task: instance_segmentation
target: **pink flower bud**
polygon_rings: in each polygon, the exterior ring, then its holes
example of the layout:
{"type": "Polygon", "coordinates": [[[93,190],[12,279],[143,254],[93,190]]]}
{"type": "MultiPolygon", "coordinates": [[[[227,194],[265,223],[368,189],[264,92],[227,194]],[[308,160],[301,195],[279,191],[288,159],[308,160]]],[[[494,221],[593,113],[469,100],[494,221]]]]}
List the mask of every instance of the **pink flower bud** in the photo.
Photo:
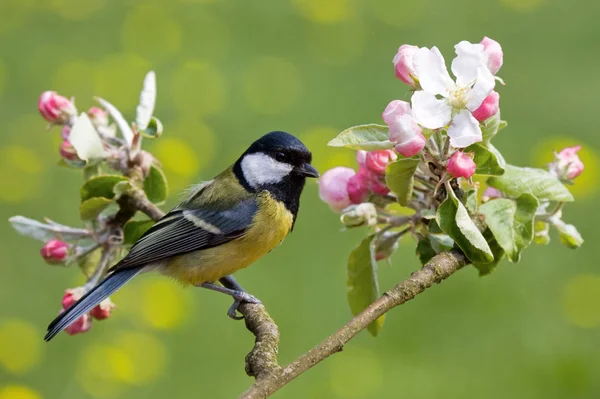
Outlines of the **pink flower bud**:
{"type": "Polygon", "coordinates": [[[372,192],[376,194],[377,195],[383,196],[387,195],[390,191],[390,189],[386,186],[384,181],[378,176],[373,176],[373,179],[369,180],[369,186],[372,192]]]}
{"type": "Polygon", "coordinates": [[[349,168],[343,167],[336,167],[324,173],[319,180],[319,195],[321,199],[329,205],[331,209],[338,212],[352,204],[347,187],[349,180],[355,175],[355,171],[349,168]]]}
{"type": "Polygon", "coordinates": [[[499,108],[499,95],[496,91],[492,91],[484,100],[483,103],[471,114],[480,122],[482,122],[489,118],[493,116],[498,112],[499,108]]]}
{"type": "Polygon", "coordinates": [[[60,124],[64,123],[70,119],[70,117],[75,115],[77,111],[73,103],[69,100],[53,91],[46,91],[41,94],[38,103],[38,108],[41,114],[47,121],[60,124]]]}
{"type": "Polygon", "coordinates": [[[457,151],[448,159],[447,172],[454,177],[457,178],[461,177],[466,178],[470,178],[474,174],[476,169],[476,165],[472,158],[472,153],[465,153],[461,151],[457,151]]]}
{"type": "Polygon", "coordinates": [[[397,154],[392,150],[380,150],[378,151],[372,151],[367,153],[365,163],[366,168],[371,172],[377,175],[381,176],[385,175],[386,166],[397,159],[397,154]]]}
{"type": "Polygon", "coordinates": [[[492,199],[497,198],[501,198],[503,195],[501,191],[493,187],[487,187],[482,195],[482,202],[486,202],[492,199]]]}
{"type": "Polygon", "coordinates": [[[426,143],[426,139],[421,132],[419,134],[413,137],[406,141],[396,144],[394,148],[399,153],[405,157],[411,157],[417,154],[422,151],[426,143]]]}
{"type": "Polygon", "coordinates": [[[70,134],[71,128],[69,125],[64,125],[61,131],[61,137],[65,140],[67,140],[68,139],[70,134]]]}
{"type": "Polygon", "coordinates": [[[554,162],[550,166],[550,171],[562,180],[570,180],[574,179],[580,175],[584,169],[584,165],[577,154],[577,153],[581,148],[581,145],[570,147],[565,148],[558,153],[554,162]]]}
{"type": "Polygon", "coordinates": [[[98,320],[102,320],[107,318],[110,316],[112,309],[116,307],[112,301],[108,298],[104,300],[90,311],[90,315],[94,318],[98,320]]]}
{"type": "Polygon", "coordinates": [[[408,102],[399,100],[392,100],[387,106],[382,114],[382,118],[386,124],[391,125],[396,117],[406,114],[412,115],[411,105],[408,102]]]}
{"type": "Polygon", "coordinates": [[[499,43],[494,40],[487,37],[484,37],[480,43],[484,46],[484,52],[487,56],[487,64],[488,68],[493,75],[496,75],[503,63],[503,52],[501,47],[499,43]]]}
{"type": "Polygon", "coordinates": [[[60,149],[60,154],[62,158],[68,161],[75,161],[79,160],[79,158],[75,149],[68,140],[64,140],[61,144],[60,149]]]}
{"type": "Polygon", "coordinates": [[[356,160],[359,166],[361,167],[365,167],[366,165],[366,161],[367,151],[362,150],[358,150],[356,156],[356,160]]]}
{"type": "Polygon", "coordinates": [[[44,245],[40,251],[41,255],[47,263],[52,264],[58,264],[62,263],[67,258],[68,252],[70,248],[69,244],[56,239],[52,239],[44,245]]]}
{"type": "Polygon", "coordinates": [[[88,314],[85,314],[67,327],[63,330],[70,335],[74,335],[80,333],[87,332],[91,328],[92,320],[91,316],[88,314]]]}
{"type": "Polygon", "coordinates": [[[99,126],[107,126],[108,124],[108,113],[104,110],[98,107],[93,106],[89,109],[87,113],[94,126],[98,127],[99,126]]]}
{"type": "Polygon", "coordinates": [[[367,200],[369,196],[370,192],[370,185],[368,173],[365,168],[360,168],[359,172],[350,177],[347,183],[347,192],[351,203],[355,204],[359,204],[367,200]]]}
{"type": "Polygon", "coordinates": [[[393,60],[395,71],[396,77],[402,81],[410,86],[414,87],[418,86],[417,85],[414,80],[416,76],[413,63],[413,59],[414,55],[419,48],[419,47],[411,45],[405,44],[399,47],[399,49],[393,60]]]}
{"type": "Polygon", "coordinates": [[[77,288],[68,289],[66,290],[62,300],[62,306],[63,310],[65,310],[69,308],[83,296],[85,292],[83,288],[81,287],[75,287],[77,288]]]}

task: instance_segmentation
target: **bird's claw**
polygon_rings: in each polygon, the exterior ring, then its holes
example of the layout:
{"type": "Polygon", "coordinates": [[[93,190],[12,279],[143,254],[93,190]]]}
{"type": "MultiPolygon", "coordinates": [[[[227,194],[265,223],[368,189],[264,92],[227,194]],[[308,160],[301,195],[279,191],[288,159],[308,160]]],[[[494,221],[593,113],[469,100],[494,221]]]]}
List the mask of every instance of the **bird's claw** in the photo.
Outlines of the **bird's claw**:
{"type": "Polygon", "coordinates": [[[238,316],[237,314],[239,307],[243,302],[255,304],[263,304],[260,300],[254,296],[246,292],[242,291],[237,291],[231,296],[234,298],[234,302],[228,310],[227,315],[231,318],[235,320],[242,320],[245,316],[238,316]]]}

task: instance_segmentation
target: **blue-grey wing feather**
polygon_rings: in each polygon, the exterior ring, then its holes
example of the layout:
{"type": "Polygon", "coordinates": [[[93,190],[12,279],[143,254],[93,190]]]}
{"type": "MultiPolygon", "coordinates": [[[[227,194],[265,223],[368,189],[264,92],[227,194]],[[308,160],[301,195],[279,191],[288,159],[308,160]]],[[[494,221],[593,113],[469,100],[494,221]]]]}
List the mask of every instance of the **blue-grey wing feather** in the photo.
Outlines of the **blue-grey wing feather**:
{"type": "Polygon", "coordinates": [[[180,254],[221,245],[243,235],[246,230],[251,224],[258,207],[255,198],[249,198],[226,210],[188,209],[176,209],[172,211],[148,230],[132,247],[126,257],[113,267],[114,270],[148,264],[180,254]]]}

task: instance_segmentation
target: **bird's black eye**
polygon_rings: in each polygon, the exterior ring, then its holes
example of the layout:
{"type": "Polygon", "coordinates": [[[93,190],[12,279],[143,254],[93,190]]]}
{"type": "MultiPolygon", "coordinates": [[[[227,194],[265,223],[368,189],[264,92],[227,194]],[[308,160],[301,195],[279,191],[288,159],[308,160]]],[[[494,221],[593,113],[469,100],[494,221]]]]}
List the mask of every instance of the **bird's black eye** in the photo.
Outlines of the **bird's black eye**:
{"type": "Polygon", "coordinates": [[[288,158],[288,156],[283,152],[277,152],[275,155],[275,159],[279,162],[287,162],[288,158]]]}

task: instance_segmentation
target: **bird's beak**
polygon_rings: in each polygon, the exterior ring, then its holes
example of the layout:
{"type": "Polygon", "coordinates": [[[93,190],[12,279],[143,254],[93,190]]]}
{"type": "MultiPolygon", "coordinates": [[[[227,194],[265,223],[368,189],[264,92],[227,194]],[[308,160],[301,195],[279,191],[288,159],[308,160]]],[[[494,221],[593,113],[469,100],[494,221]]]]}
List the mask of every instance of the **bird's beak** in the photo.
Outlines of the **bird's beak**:
{"type": "Polygon", "coordinates": [[[310,164],[308,163],[304,163],[304,164],[300,166],[295,168],[296,173],[306,177],[318,178],[320,176],[318,171],[310,164]]]}

